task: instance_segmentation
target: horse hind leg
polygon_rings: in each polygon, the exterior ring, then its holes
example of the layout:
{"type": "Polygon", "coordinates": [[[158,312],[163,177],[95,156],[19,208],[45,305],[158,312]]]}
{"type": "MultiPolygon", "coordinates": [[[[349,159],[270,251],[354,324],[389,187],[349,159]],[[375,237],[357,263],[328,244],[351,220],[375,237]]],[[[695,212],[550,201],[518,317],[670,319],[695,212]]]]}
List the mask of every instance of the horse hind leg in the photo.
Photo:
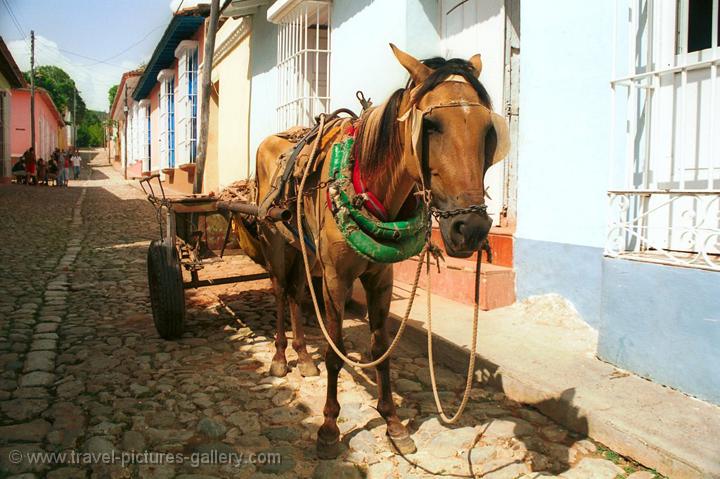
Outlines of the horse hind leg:
{"type": "MultiPolygon", "coordinates": [[[[386,325],[392,291],[392,268],[384,268],[380,271],[373,274],[368,273],[360,277],[366,291],[367,297],[369,322],[371,330],[371,351],[373,359],[381,357],[387,350],[389,346],[389,339],[386,325]]],[[[416,452],[416,447],[406,428],[402,423],[397,415],[392,396],[392,388],[390,376],[390,357],[376,366],[376,373],[378,389],[378,399],[377,410],[385,420],[387,425],[387,437],[392,450],[403,454],[411,454],[416,452]]]]}
{"type": "Polygon", "coordinates": [[[284,289],[277,278],[273,277],[272,281],[276,299],[276,322],[275,351],[270,368],[270,375],[277,377],[283,377],[287,375],[288,371],[288,367],[285,352],[287,345],[287,339],[285,329],[285,319],[287,307],[287,297],[284,289]]]}
{"type": "Polygon", "coordinates": [[[293,286],[289,294],[291,325],[293,333],[293,337],[292,346],[298,357],[297,364],[302,377],[319,376],[319,371],[307,349],[304,331],[301,302],[305,292],[306,279],[302,260],[296,262],[293,286]]]}

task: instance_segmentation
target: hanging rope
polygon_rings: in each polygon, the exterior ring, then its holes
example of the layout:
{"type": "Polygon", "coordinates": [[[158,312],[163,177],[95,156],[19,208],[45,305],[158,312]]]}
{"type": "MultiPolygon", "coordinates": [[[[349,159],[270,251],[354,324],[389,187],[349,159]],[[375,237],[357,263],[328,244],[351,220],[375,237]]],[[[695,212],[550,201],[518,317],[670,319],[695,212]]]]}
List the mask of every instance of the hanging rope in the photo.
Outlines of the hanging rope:
{"type": "MultiPolygon", "coordinates": [[[[406,310],[395,337],[385,352],[378,358],[370,362],[364,363],[354,361],[341,351],[329,335],[320,311],[314,287],[312,283],[312,275],[307,254],[307,248],[304,241],[300,241],[307,281],[317,319],[321,330],[330,347],[345,363],[353,367],[362,368],[376,367],[390,356],[397,345],[404,331],[411,312],[415,297],[423,264],[427,262],[426,274],[427,280],[428,355],[430,376],[433,395],[436,407],[443,422],[450,424],[457,422],[467,405],[472,387],[476,356],[476,348],[479,312],[479,298],[481,274],[481,251],[477,252],[471,349],[464,392],[459,408],[451,418],[446,415],[440,401],[435,372],[432,344],[432,330],[431,277],[430,273],[431,255],[435,254],[430,239],[431,223],[432,219],[430,203],[431,194],[422,181],[420,194],[424,201],[426,207],[428,222],[425,245],[420,254],[417,268],[406,310]]],[[[319,143],[322,137],[325,124],[325,115],[321,115],[318,132],[309,160],[305,166],[299,187],[299,192],[303,191],[308,174],[315,161],[319,143]]],[[[304,194],[298,194],[296,213],[297,227],[300,238],[304,238],[304,231],[302,218],[304,194]]],[[[318,247],[317,255],[321,254],[318,247]]]]}
{"type": "MultiPolygon", "coordinates": [[[[347,364],[353,367],[362,368],[375,367],[387,359],[398,344],[408,321],[414,300],[423,263],[422,259],[429,246],[425,246],[420,256],[410,297],[403,319],[393,340],[388,348],[382,356],[368,363],[364,363],[353,361],[339,349],[328,333],[318,305],[316,294],[312,282],[312,276],[307,254],[307,249],[304,241],[300,241],[300,243],[307,280],[316,316],[321,330],[328,343],[335,353],[347,364]]],[[[299,187],[300,192],[304,191],[305,182],[312,165],[315,161],[318,145],[323,133],[325,122],[325,114],[320,116],[320,125],[309,160],[306,165],[299,187]]],[[[298,194],[296,216],[298,233],[300,238],[304,238],[304,233],[302,217],[302,211],[304,195],[298,194]]],[[[319,249],[316,254],[320,254],[319,249]]]]}
{"type": "Polygon", "coordinates": [[[427,337],[429,369],[433,395],[437,410],[443,422],[450,424],[455,423],[461,416],[467,404],[471,392],[475,366],[479,310],[479,298],[481,274],[481,259],[482,251],[478,251],[477,255],[475,276],[474,305],[471,346],[470,355],[466,380],[464,393],[459,407],[456,413],[450,418],[446,416],[441,403],[437,387],[433,356],[432,335],[431,285],[431,276],[429,272],[430,261],[429,252],[427,254],[428,269],[427,276],[427,306],[428,328],[427,337]]]}

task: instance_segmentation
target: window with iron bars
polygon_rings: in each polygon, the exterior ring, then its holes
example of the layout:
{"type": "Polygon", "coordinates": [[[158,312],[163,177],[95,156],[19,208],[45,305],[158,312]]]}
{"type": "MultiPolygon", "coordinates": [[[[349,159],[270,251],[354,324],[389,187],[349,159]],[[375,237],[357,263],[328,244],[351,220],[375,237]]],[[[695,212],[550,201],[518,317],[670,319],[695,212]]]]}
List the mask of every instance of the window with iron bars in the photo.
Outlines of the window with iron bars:
{"type": "Polygon", "coordinates": [[[616,0],[616,27],[614,73],[611,83],[612,97],[611,180],[608,236],[605,251],[608,256],[720,271],[720,134],[718,68],[720,61],[718,0],[616,0]]]}
{"type": "Polygon", "coordinates": [[[330,110],[330,54],[331,50],[330,3],[326,1],[305,1],[282,19],[278,26],[277,67],[279,91],[279,104],[277,108],[278,129],[282,130],[298,125],[311,126],[314,122],[314,118],[321,113],[330,110]]]}
{"type": "Polygon", "coordinates": [[[145,161],[146,159],[145,171],[152,171],[151,145],[151,108],[148,100],[148,104],[144,108],[146,125],[145,132],[145,161]]]}
{"type": "Polygon", "coordinates": [[[190,161],[195,163],[197,154],[197,123],[198,101],[198,48],[194,48],[186,57],[187,64],[188,86],[189,132],[189,137],[190,161]]]}
{"type": "Polygon", "coordinates": [[[177,136],[178,158],[180,164],[194,163],[197,155],[197,142],[198,92],[198,84],[199,56],[198,42],[193,40],[182,40],[176,49],[175,55],[178,59],[177,111],[177,136]]]}

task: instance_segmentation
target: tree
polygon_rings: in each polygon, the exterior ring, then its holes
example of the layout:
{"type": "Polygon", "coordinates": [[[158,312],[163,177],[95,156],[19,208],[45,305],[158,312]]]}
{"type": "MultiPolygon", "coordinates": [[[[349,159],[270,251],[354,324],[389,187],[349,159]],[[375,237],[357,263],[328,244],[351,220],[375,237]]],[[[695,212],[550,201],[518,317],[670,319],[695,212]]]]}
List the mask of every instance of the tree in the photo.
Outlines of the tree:
{"type": "Polygon", "coordinates": [[[118,90],[119,86],[118,83],[110,88],[108,92],[109,108],[111,108],[118,90]]]}
{"type": "Polygon", "coordinates": [[[79,124],[77,136],[77,146],[82,147],[98,147],[103,146],[104,138],[104,126],[107,119],[107,115],[105,112],[88,110],[83,121],[79,124]]]}
{"type": "MultiPolygon", "coordinates": [[[[74,82],[70,76],[60,67],[49,65],[40,66],[35,69],[35,85],[47,90],[56,106],[60,112],[67,110],[73,112],[73,98],[76,87],[74,82]]],[[[77,123],[81,123],[85,115],[86,110],[86,106],[82,97],[78,92],[76,100],[76,107],[77,123]]],[[[30,72],[24,72],[27,81],[30,82],[30,72]]]]}

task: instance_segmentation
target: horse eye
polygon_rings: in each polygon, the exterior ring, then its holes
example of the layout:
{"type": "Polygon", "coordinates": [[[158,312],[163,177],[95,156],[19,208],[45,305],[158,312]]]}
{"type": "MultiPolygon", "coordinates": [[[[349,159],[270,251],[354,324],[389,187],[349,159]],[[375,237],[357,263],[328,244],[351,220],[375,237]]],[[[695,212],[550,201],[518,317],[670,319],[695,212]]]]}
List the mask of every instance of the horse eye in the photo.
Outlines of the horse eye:
{"type": "Polygon", "coordinates": [[[431,133],[440,133],[441,129],[439,123],[433,120],[428,118],[424,118],[423,121],[423,126],[426,132],[431,133]]]}

